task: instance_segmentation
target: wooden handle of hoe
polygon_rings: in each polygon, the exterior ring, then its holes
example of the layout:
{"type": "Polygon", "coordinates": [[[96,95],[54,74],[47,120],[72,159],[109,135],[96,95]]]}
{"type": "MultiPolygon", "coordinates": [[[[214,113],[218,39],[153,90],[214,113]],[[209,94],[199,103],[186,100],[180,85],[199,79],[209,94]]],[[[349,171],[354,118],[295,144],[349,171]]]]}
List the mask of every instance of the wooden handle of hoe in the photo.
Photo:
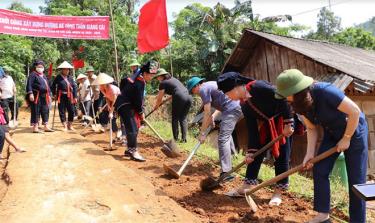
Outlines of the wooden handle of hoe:
{"type": "Polygon", "coordinates": [[[145,117],[146,118],[147,118],[159,108],[164,104],[173,98],[172,97],[171,95],[170,97],[161,102],[161,104],[156,108],[149,112],[145,117]]]}
{"type": "MultiPolygon", "coordinates": [[[[194,155],[199,148],[201,144],[200,140],[195,146],[193,150],[191,152],[188,157],[178,171],[178,175],[180,175],[180,177],[182,173],[194,155]]],[[[205,131],[204,134],[206,137],[209,134],[212,128],[211,124],[205,131]]]]}
{"type": "Polygon", "coordinates": [[[164,144],[165,142],[165,141],[162,137],[153,127],[145,118],[144,120],[143,120],[146,124],[157,136],[164,144]]]}
{"type": "MultiPolygon", "coordinates": [[[[257,151],[252,155],[252,158],[254,158],[258,156],[266,151],[277,142],[281,140],[284,136],[283,134],[282,134],[278,136],[278,137],[271,141],[267,144],[257,151]]],[[[238,171],[240,168],[246,164],[246,160],[244,160],[230,171],[222,175],[218,180],[219,183],[221,181],[231,174],[238,171]]]]}
{"type": "MultiPolygon", "coordinates": [[[[252,189],[248,191],[245,192],[246,197],[247,196],[251,194],[264,187],[268,186],[277,182],[297,172],[301,171],[304,167],[303,163],[273,178],[258,185],[252,189]]],[[[309,161],[309,163],[314,164],[328,157],[337,152],[337,147],[332,147],[332,148],[316,156],[309,161]]]]}

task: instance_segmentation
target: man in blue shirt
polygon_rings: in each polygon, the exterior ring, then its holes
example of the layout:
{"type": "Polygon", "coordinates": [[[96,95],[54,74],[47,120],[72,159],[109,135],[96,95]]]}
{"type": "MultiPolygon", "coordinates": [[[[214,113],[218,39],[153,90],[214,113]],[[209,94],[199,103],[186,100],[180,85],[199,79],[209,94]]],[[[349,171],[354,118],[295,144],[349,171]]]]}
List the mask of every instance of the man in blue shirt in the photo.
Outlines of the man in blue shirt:
{"type": "MultiPolygon", "coordinates": [[[[239,102],[230,100],[223,92],[219,90],[216,82],[212,81],[204,82],[204,79],[197,77],[193,77],[188,81],[187,86],[190,93],[200,96],[204,107],[204,116],[199,139],[201,143],[204,143],[206,136],[204,133],[210,125],[214,126],[215,119],[221,114],[221,120],[218,138],[218,143],[220,162],[222,171],[221,175],[232,170],[231,152],[235,150],[232,134],[238,121],[243,118],[243,116],[239,102]],[[217,110],[212,114],[211,113],[211,106],[217,110]]],[[[228,176],[224,181],[232,180],[235,176],[228,176]]]]}

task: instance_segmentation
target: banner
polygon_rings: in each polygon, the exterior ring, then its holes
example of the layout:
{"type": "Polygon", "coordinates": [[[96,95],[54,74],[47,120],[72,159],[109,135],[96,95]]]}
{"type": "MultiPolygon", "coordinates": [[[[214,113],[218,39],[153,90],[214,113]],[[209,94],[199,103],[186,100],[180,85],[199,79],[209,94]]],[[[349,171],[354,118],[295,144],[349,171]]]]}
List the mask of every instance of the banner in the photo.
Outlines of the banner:
{"type": "Polygon", "coordinates": [[[39,37],[57,38],[78,39],[109,39],[109,16],[56,16],[34,15],[26,13],[2,9],[0,9],[0,33],[17,35],[39,37]]]}

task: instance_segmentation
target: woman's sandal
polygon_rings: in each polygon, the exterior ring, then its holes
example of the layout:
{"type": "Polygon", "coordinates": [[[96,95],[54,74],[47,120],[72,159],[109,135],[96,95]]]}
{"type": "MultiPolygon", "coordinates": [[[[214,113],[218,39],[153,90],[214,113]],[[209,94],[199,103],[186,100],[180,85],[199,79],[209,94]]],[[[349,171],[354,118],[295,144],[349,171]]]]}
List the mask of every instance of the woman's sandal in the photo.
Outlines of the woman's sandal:
{"type": "Polygon", "coordinates": [[[19,149],[14,149],[17,151],[15,152],[21,153],[26,152],[28,151],[22,148],[19,149]]]}

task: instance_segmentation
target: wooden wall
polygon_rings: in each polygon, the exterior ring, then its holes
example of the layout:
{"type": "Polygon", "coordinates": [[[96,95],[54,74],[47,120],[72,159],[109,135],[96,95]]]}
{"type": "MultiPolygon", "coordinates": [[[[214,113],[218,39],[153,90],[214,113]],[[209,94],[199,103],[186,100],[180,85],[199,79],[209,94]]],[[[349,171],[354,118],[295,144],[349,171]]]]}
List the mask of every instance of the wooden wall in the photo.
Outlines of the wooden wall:
{"type": "MultiPolygon", "coordinates": [[[[248,62],[240,70],[241,74],[257,79],[266,80],[274,84],[277,77],[283,70],[295,68],[300,70],[305,74],[314,78],[318,76],[337,72],[335,69],[315,61],[299,53],[282,46],[276,44],[265,39],[257,39],[255,47],[250,48],[252,49],[250,58],[247,58],[248,62]]],[[[375,132],[374,128],[375,124],[375,91],[369,91],[367,95],[355,90],[352,83],[345,91],[346,95],[354,99],[372,123],[374,125],[369,125],[370,130],[369,137],[370,142],[369,155],[369,168],[375,169],[375,132]]],[[[306,136],[302,137],[293,137],[293,149],[291,157],[291,165],[294,166],[300,164],[303,160],[306,150],[306,136]]],[[[245,131],[246,126],[243,123],[237,126],[237,132],[239,135],[239,143],[242,148],[246,148],[247,140],[246,134],[247,130],[245,131]]],[[[242,62],[245,58],[241,58],[242,62]]]]}
{"type": "Polygon", "coordinates": [[[241,73],[247,76],[250,76],[256,79],[266,80],[272,83],[275,83],[276,78],[283,70],[295,68],[301,70],[303,73],[312,77],[316,77],[320,75],[325,75],[329,73],[334,73],[337,71],[332,68],[315,61],[301,54],[289,49],[282,46],[277,45],[265,39],[261,39],[253,50],[252,55],[249,59],[248,63],[242,69],[241,73]]]}

